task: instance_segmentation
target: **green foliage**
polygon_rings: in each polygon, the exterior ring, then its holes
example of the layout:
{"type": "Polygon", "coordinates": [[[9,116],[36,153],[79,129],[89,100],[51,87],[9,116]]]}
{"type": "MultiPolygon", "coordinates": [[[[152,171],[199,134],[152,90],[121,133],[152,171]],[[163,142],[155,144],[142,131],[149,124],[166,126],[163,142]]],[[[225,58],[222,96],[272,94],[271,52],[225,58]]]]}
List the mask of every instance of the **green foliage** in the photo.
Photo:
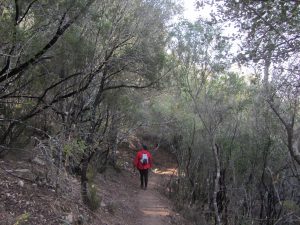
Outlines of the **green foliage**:
{"type": "Polygon", "coordinates": [[[290,200],[286,200],[282,202],[284,209],[290,212],[295,212],[293,213],[299,214],[300,212],[300,208],[295,201],[290,200]]]}
{"type": "Polygon", "coordinates": [[[14,224],[14,225],[18,225],[27,224],[28,220],[30,216],[30,214],[26,212],[22,214],[17,218],[15,223],[14,224]]]}
{"type": "Polygon", "coordinates": [[[97,190],[96,186],[92,183],[90,181],[89,185],[88,200],[88,207],[93,211],[97,210],[98,209],[100,205],[101,199],[97,194],[97,190]]]}
{"type": "Polygon", "coordinates": [[[97,187],[94,183],[94,180],[97,174],[96,168],[94,166],[90,165],[89,165],[87,173],[88,185],[87,203],[88,207],[92,210],[94,211],[98,209],[100,205],[101,201],[101,197],[97,194],[97,187]]]}
{"type": "MultiPolygon", "coordinates": [[[[88,182],[93,182],[93,181],[97,174],[96,168],[94,166],[90,165],[88,168],[87,175],[87,179],[90,181],[88,182]]],[[[92,186],[92,183],[91,184],[92,186]]]]}
{"type": "Polygon", "coordinates": [[[83,154],[85,150],[87,147],[85,141],[78,139],[80,140],[72,140],[71,142],[67,143],[63,146],[63,150],[64,154],[68,157],[69,156],[73,156],[79,154],[83,154]]]}

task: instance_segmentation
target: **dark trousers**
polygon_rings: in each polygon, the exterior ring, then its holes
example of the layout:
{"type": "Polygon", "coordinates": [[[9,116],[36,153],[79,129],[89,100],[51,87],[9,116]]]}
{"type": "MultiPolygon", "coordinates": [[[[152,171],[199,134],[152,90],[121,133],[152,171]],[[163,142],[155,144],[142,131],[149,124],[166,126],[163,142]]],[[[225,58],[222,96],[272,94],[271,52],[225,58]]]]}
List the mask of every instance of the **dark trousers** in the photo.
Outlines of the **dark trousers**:
{"type": "Polygon", "coordinates": [[[145,187],[146,189],[148,182],[148,169],[142,169],[144,170],[139,170],[140,174],[141,187],[145,187]]]}

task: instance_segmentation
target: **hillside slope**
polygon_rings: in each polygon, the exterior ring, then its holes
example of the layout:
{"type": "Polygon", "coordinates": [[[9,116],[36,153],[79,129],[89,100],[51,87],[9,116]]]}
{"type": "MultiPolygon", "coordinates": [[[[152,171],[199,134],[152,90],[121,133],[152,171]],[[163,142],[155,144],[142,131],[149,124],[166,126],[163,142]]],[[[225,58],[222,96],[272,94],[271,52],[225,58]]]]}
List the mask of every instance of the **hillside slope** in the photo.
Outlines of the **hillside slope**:
{"type": "Polygon", "coordinates": [[[132,162],[135,152],[125,148],[118,151],[118,164],[120,168],[118,172],[112,168],[108,168],[104,173],[96,175],[94,182],[100,201],[100,207],[95,211],[90,211],[87,207],[82,204],[80,197],[79,182],[76,178],[66,175],[68,184],[65,188],[65,192],[56,193],[55,188],[46,184],[42,184],[34,180],[32,172],[33,168],[32,163],[21,161],[16,161],[4,160],[0,161],[0,225],[23,224],[76,224],[119,225],[162,225],[171,224],[186,225],[190,224],[172,209],[172,204],[164,194],[164,185],[175,171],[171,154],[161,150],[154,154],[155,165],[149,177],[149,186],[147,190],[141,190],[139,187],[139,174],[132,166],[132,162]]]}

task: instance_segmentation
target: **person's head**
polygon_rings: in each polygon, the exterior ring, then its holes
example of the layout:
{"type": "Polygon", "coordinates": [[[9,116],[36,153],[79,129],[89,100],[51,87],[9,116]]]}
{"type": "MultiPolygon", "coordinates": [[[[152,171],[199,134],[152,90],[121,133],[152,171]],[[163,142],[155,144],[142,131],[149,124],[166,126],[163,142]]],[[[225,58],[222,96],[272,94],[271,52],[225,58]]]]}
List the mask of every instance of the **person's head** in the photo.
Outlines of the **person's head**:
{"type": "Polygon", "coordinates": [[[144,144],[142,144],[142,148],[145,150],[148,150],[147,146],[144,144]]]}

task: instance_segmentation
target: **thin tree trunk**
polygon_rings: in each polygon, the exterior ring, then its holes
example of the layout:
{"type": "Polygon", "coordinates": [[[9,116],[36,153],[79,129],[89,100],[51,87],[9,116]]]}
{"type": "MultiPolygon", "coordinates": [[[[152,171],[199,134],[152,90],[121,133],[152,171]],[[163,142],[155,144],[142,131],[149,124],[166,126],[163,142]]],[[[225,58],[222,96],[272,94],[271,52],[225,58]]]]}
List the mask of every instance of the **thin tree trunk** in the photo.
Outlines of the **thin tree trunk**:
{"type": "Polygon", "coordinates": [[[88,157],[85,157],[82,162],[81,179],[81,192],[83,203],[86,204],[88,203],[88,190],[87,183],[88,185],[87,172],[89,162],[88,161],[88,157]]]}
{"type": "MultiPolygon", "coordinates": [[[[267,54],[265,57],[264,74],[263,83],[266,91],[268,91],[269,78],[270,74],[269,72],[271,63],[272,49],[268,49],[267,54]]],[[[269,46],[272,43],[268,43],[269,46]]]]}
{"type": "Polygon", "coordinates": [[[217,225],[221,225],[221,218],[219,213],[217,199],[217,195],[220,189],[219,183],[220,175],[220,161],[219,156],[218,147],[213,141],[213,147],[212,145],[215,160],[215,164],[216,174],[214,185],[213,203],[214,207],[215,216],[216,222],[217,225]]]}

